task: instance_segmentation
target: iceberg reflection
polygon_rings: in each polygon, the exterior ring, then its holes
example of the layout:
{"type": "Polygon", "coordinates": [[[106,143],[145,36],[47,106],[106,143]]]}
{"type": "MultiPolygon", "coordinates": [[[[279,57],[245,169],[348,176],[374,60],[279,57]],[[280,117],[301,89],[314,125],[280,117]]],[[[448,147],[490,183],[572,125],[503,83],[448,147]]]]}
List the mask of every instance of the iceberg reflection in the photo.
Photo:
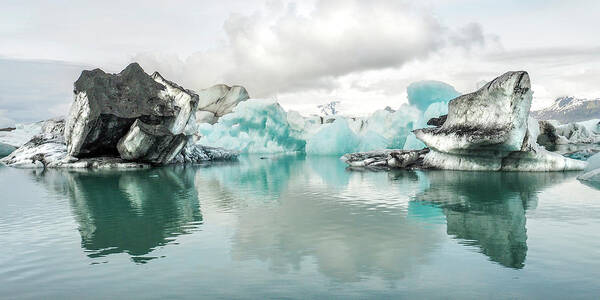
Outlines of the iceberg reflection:
{"type": "Polygon", "coordinates": [[[463,244],[478,246],[484,254],[492,260],[504,266],[514,268],[523,268],[527,252],[526,210],[537,207],[537,193],[544,188],[565,180],[577,174],[565,172],[484,172],[431,171],[426,173],[431,187],[415,196],[415,201],[434,203],[442,208],[446,217],[447,227],[447,234],[461,240],[463,244]]]}
{"type": "Polygon", "coordinates": [[[38,179],[61,194],[67,194],[81,237],[81,244],[89,257],[101,257],[116,253],[128,253],[133,261],[142,263],[155,257],[144,257],[156,248],[172,241],[179,235],[189,233],[202,223],[202,215],[200,211],[194,181],[195,169],[179,167],[169,167],[148,170],[124,171],[81,171],[49,170],[38,175],[38,179]]]}

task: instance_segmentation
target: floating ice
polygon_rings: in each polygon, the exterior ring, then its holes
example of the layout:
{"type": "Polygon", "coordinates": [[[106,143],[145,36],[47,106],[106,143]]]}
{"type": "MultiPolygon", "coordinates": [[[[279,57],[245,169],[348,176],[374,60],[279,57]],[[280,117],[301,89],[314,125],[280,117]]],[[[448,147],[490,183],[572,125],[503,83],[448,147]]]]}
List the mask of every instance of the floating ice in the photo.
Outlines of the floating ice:
{"type": "Polygon", "coordinates": [[[410,84],[407,88],[408,100],[410,104],[415,106],[422,111],[424,111],[432,104],[438,102],[446,103],[452,99],[460,95],[451,85],[438,81],[419,81],[410,84]]]}
{"type": "Polygon", "coordinates": [[[302,137],[303,132],[295,129],[289,124],[287,114],[276,101],[252,99],[240,103],[234,108],[232,113],[227,114],[220,118],[218,122],[212,125],[205,123],[199,125],[199,132],[202,136],[199,143],[206,146],[219,147],[246,153],[270,153],[303,151],[306,143],[302,137]]]}
{"type": "Polygon", "coordinates": [[[384,149],[423,149],[425,144],[416,139],[412,131],[426,126],[427,119],[447,114],[447,102],[459,94],[449,84],[433,81],[413,83],[410,88],[409,99],[414,105],[405,104],[396,110],[388,109],[377,110],[368,117],[352,118],[335,115],[327,118],[316,116],[305,117],[294,111],[285,111],[274,101],[252,99],[239,103],[232,113],[224,116],[215,124],[199,124],[200,144],[215,147],[220,147],[246,153],[305,152],[309,154],[334,155],[360,151],[368,151],[384,149]]]}
{"type": "Polygon", "coordinates": [[[600,153],[598,153],[587,159],[588,164],[586,168],[584,170],[584,174],[580,175],[577,179],[585,181],[590,181],[600,183],[600,153]]]}
{"type": "Polygon", "coordinates": [[[355,151],[360,146],[361,142],[360,138],[349,128],[348,121],[344,118],[338,118],[332,123],[323,125],[323,127],[313,136],[307,141],[306,148],[306,152],[309,154],[325,155],[330,154],[342,154],[355,151]]]}
{"type": "Polygon", "coordinates": [[[508,72],[488,83],[477,91],[454,99],[449,103],[447,120],[440,127],[415,130],[416,136],[426,144],[432,151],[425,156],[425,164],[436,168],[462,170],[546,171],[581,170],[585,166],[585,162],[569,159],[555,153],[548,152],[536,143],[540,128],[536,120],[528,117],[532,98],[529,76],[526,72],[508,72]]]}

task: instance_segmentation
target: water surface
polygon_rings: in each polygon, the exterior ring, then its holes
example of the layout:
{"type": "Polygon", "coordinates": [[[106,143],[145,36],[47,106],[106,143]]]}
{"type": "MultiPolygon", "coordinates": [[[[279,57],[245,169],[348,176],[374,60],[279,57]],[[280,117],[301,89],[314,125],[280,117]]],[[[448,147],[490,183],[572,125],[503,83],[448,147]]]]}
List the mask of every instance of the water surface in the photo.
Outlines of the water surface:
{"type": "Polygon", "coordinates": [[[23,170],[0,167],[0,297],[5,298],[123,298],[134,299],[191,298],[362,298],[369,297],[482,298],[597,298],[600,292],[600,190],[576,181],[577,173],[504,173],[439,171],[351,172],[335,157],[274,156],[268,159],[242,157],[239,162],[206,166],[169,167],[136,171],[111,171],[23,170]]]}

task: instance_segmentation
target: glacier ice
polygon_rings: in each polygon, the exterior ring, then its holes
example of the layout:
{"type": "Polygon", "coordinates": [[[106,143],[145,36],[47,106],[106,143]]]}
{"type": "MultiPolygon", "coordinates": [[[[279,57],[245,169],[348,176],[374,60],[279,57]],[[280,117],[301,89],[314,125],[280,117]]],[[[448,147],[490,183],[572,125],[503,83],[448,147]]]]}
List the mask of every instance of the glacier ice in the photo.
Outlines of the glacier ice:
{"type": "Polygon", "coordinates": [[[424,158],[424,164],[436,168],[462,170],[547,171],[580,170],[585,166],[585,162],[570,159],[548,151],[536,144],[539,128],[536,120],[528,117],[532,98],[532,94],[528,72],[519,72],[508,72],[493,80],[475,92],[458,97],[449,102],[447,119],[440,127],[419,129],[414,131],[417,138],[424,142],[431,150],[424,158]]]}
{"type": "Polygon", "coordinates": [[[232,112],[234,107],[235,107],[241,102],[246,101],[249,97],[247,90],[241,86],[234,86],[230,87],[223,84],[218,84],[198,92],[199,100],[198,109],[195,115],[195,117],[198,123],[205,123],[214,124],[218,119],[224,115],[232,112]]]}
{"type": "MultiPolygon", "coordinates": [[[[306,117],[295,111],[285,111],[273,100],[248,99],[240,102],[229,113],[213,124],[199,124],[198,129],[199,143],[210,147],[221,147],[244,153],[305,152],[309,154],[334,155],[360,151],[370,151],[380,149],[421,149],[426,146],[415,137],[412,131],[427,126],[427,120],[447,114],[448,110],[447,102],[460,94],[452,86],[438,81],[424,81],[411,84],[407,90],[410,104],[403,104],[396,110],[389,108],[378,110],[365,117],[343,117],[338,115],[322,117],[314,115],[306,117]]],[[[200,111],[195,115],[199,123],[202,116],[200,111]]],[[[224,92],[214,92],[213,100],[224,92]]],[[[217,86],[206,90],[219,90],[217,86]]],[[[205,97],[201,95],[201,105],[205,97]]]]}
{"type": "Polygon", "coordinates": [[[360,146],[361,142],[360,138],[351,130],[346,119],[342,117],[336,119],[333,123],[323,125],[321,129],[316,134],[309,138],[306,144],[306,154],[313,154],[324,155],[327,154],[342,154],[355,151],[360,146]]]}
{"type": "Polygon", "coordinates": [[[600,153],[598,153],[587,159],[588,164],[584,170],[584,173],[577,178],[580,180],[593,182],[600,183],[600,153]]]}
{"type": "MultiPolygon", "coordinates": [[[[67,118],[46,120],[38,131],[37,125],[27,128],[19,128],[1,136],[13,139],[23,137],[23,132],[40,132],[10,154],[0,160],[3,164],[16,167],[49,168],[136,168],[180,162],[194,163],[208,159],[230,159],[236,157],[238,153],[203,146],[193,143],[193,137],[197,132],[195,115],[200,97],[194,92],[165,79],[157,71],[150,77],[137,63],[133,63],[117,74],[109,74],[99,69],[83,71],[74,85],[74,100],[67,118]]],[[[246,95],[245,90],[239,86],[227,90],[225,95],[217,99],[215,114],[219,116],[225,113],[246,95]]]]}
{"type": "Polygon", "coordinates": [[[410,84],[407,88],[408,100],[410,104],[415,106],[422,111],[425,111],[432,104],[438,102],[446,103],[452,99],[460,95],[451,85],[438,81],[419,81],[410,84]]]}
{"type": "Polygon", "coordinates": [[[216,124],[199,124],[199,132],[201,136],[199,143],[206,146],[217,147],[238,151],[244,153],[270,153],[303,151],[306,143],[302,136],[303,132],[293,128],[288,121],[288,115],[279,104],[272,100],[253,99],[239,103],[232,112],[221,117],[216,124]]]}
{"type": "Polygon", "coordinates": [[[431,118],[447,114],[447,101],[458,94],[451,86],[438,82],[428,82],[414,85],[415,96],[424,107],[421,111],[416,105],[403,104],[397,110],[387,109],[378,110],[365,117],[343,117],[339,115],[324,117],[314,115],[306,117],[295,111],[285,111],[277,102],[270,100],[251,99],[239,103],[232,111],[213,124],[198,124],[199,143],[207,146],[224,148],[246,153],[305,152],[309,154],[334,155],[360,151],[368,151],[380,149],[421,149],[426,146],[413,135],[413,130],[427,126],[426,122],[431,118]]]}
{"type": "MultiPolygon", "coordinates": [[[[198,124],[198,132],[201,137],[198,143],[206,146],[223,148],[246,153],[304,152],[315,155],[335,155],[359,151],[367,151],[379,149],[402,149],[412,131],[424,124],[423,113],[415,107],[405,104],[395,111],[385,109],[376,111],[367,117],[350,118],[337,115],[327,118],[312,116],[305,117],[294,111],[285,111],[277,102],[270,100],[251,99],[238,104],[231,113],[224,116],[215,124],[198,124]]],[[[414,140],[410,142],[418,147],[424,145],[419,141],[414,140]]]]}
{"type": "Polygon", "coordinates": [[[537,140],[539,144],[552,146],[553,145],[580,144],[591,144],[600,143],[600,133],[598,129],[598,124],[600,120],[596,119],[586,121],[562,124],[555,120],[539,121],[539,127],[541,132],[537,140]]]}

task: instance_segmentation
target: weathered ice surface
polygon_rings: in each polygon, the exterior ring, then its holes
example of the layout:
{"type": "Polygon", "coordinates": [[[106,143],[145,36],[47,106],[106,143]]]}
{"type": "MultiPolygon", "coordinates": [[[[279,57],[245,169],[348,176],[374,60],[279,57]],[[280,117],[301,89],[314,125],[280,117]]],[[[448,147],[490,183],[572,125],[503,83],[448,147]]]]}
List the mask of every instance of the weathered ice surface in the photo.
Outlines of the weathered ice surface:
{"type": "MultiPolygon", "coordinates": [[[[134,63],[118,74],[108,74],[99,69],[83,72],[74,85],[74,101],[67,119],[52,119],[22,131],[27,132],[40,132],[28,142],[2,160],[7,166],[33,168],[43,167],[52,168],[139,168],[172,163],[191,163],[209,160],[235,159],[238,153],[216,148],[205,147],[193,144],[187,145],[197,129],[194,115],[197,109],[199,99],[197,94],[165,79],[156,72],[151,76],[145,73],[138,64],[134,63]]],[[[234,87],[221,101],[217,114],[228,112],[227,105],[233,105],[246,92],[234,87]]],[[[18,127],[10,132],[19,131],[18,127]]]]}
{"type": "Polygon", "coordinates": [[[163,125],[153,125],[147,124],[138,119],[133,124],[127,134],[120,139],[116,146],[122,159],[133,161],[144,161],[159,164],[165,164],[170,162],[181,150],[185,145],[187,141],[187,137],[183,134],[173,135],[171,131],[163,125]]]}
{"type": "Polygon", "coordinates": [[[206,123],[213,124],[217,122],[219,118],[226,114],[231,113],[236,106],[241,102],[250,99],[249,95],[246,89],[241,86],[234,86],[230,87],[223,84],[219,84],[198,92],[199,100],[198,108],[195,115],[197,123],[206,123]]]}
{"type": "Polygon", "coordinates": [[[344,155],[340,158],[352,168],[384,169],[394,168],[409,169],[419,169],[426,168],[423,164],[423,158],[429,151],[429,149],[415,150],[397,150],[385,149],[387,150],[371,151],[367,152],[351,153],[344,155]]]}
{"type": "MultiPolygon", "coordinates": [[[[178,135],[183,133],[192,114],[196,111],[198,103],[198,96],[192,92],[164,79],[160,74],[156,73],[151,77],[136,63],[132,63],[118,74],[109,74],[99,69],[84,71],[74,85],[74,102],[66,119],[65,130],[65,137],[68,154],[75,157],[118,156],[117,144],[126,134],[131,135],[132,125],[138,120],[151,125],[160,125],[172,135],[178,135]]],[[[138,144],[141,149],[149,145],[138,144]]],[[[128,150],[134,152],[139,150],[131,148],[128,150]]],[[[144,157],[140,153],[136,156],[144,157]]]]}
{"type": "Polygon", "coordinates": [[[561,97],[556,99],[553,105],[544,109],[532,112],[531,116],[539,120],[556,120],[564,124],[568,123],[584,121],[592,119],[600,119],[600,99],[579,99],[572,97],[561,97]]]}
{"type": "Polygon", "coordinates": [[[541,145],[554,145],[577,144],[591,144],[600,143],[600,135],[597,131],[598,121],[600,121],[596,119],[584,122],[561,124],[554,120],[544,121],[539,121],[540,130],[540,134],[537,139],[537,143],[541,145]]]}
{"type": "Polygon", "coordinates": [[[64,129],[65,123],[64,119],[53,119],[43,122],[40,134],[36,135],[29,141],[6,157],[0,160],[0,162],[8,166],[22,168],[144,168],[151,166],[148,164],[126,161],[117,157],[94,157],[78,159],[67,154],[67,148],[64,138],[64,129]]]}
{"type": "Polygon", "coordinates": [[[239,153],[235,151],[228,150],[221,148],[204,146],[199,144],[187,144],[177,156],[173,159],[172,163],[188,163],[195,164],[210,161],[229,161],[237,159],[239,153]]]}
{"type": "Polygon", "coordinates": [[[488,83],[476,92],[464,95],[450,101],[447,118],[440,127],[414,130],[416,137],[425,143],[432,151],[424,157],[424,164],[435,168],[461,170],[548,171],[580,170],[584,168],[585,162],[573,160],[545,150],[535,142],[539,133],[539,126],[536,120],[528,117],[532,98],[529,76],[526,71],[508,72],[488,83]]]}

